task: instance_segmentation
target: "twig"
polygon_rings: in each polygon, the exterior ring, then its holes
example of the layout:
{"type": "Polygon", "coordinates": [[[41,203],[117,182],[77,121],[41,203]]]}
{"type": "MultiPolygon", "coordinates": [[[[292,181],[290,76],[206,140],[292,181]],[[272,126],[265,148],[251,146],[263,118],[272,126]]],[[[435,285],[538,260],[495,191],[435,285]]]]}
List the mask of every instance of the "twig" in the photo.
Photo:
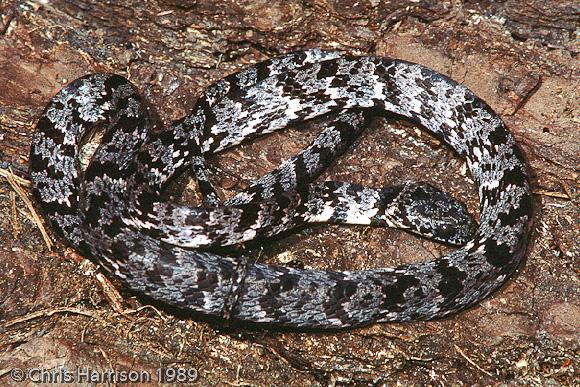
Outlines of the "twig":
{"type": "Polygon", "coordinates": [[[573,195],[571,194],[569,186],[566,183],[562,182],[561,181],[561,185],[565,194],[567,195],[570,200],[573,200],[573,195]]]}
{"type": "Polygon", "coordinates": [[[115,312],[130,320],[135,320],[135,318],[131,315],[139,312],[143,310],[148,309],[152,310],[160,317],[163,322],[168,321],[167,320],[158,309],[151,305],[146,305],[139,307],[135,309],[125,309],[122,304],[123,304],[123,298],[114,286],[102,273],[97,273],[96,278],[100,285],[104,295],[107,300],[115,312]]]}
{"type": "Polygon", "coordinates": [[[85,336],[89,326],[91,323],[90,319],[89,322],[86,323],[81,332],[80,342],[83,343],[85,342],[85,336]]]}
{"type": "Polygon", "coordinates": [[[455,349],[456,349],[461,356],[469,363],[479,370],[480,371],[491,377],[493,377],[495,376],[491,373],[485,370],[480,367],[465,354],[458,346],[454,344],[455,349]]]}
{"type": "Polygon", "coordinates": [[[551,191],[539,190],[532,192],[535,194],[552,197],[571,200],[571,198],[569,194],[551,191]]]}
{"type": "Polygon", "coordinates": [[[13,191],[10,192],[11,211],[13,234],[13,235],[15,239],[19,236],[21,231],[20,222],[18,215],[17,207],[16,202],[16,193],[13,191]]]}
{"type": "Polygon", "coordinates": [[[96,278],[100,285],[104,295],[114,311],[122,315],[125,315],[125,313],[122,305],[123,301],[122,297],[116,289],[104,275],[100,273],[96,273],[96,278]]]}
{"type": "Polygon", "coordinates": [[[0,175],[4,176],[7,180],[10,185],[24,203],[30,212],[33,220],[36,224],[40,231],[47,246],[49,250],[52,250],[53,244],[40,218],[36,212],[34,208],[32,203],[22,189],[18,181],[24,181],[30,183],[26,180],[19,178],[15,175],[10,170],[0,169],[0,175]]]}
{"type": "Polygon", "coordinates": [[[10,170],[4,169],[5,168],[0,168],[0,176],[6,177],[7,178],[11,176],[20,186],[23,186],[28,188],[32,186],[31,182],[28,180],[20,177],[16,175],[10,170]]]}
{"type": "Polygon", "coordinates": [[[87,317],[96,318],[96,315],[78,308],[66,307],[60,307],[58,308],[38,311],[19,317],[13,319],[5,323],[5,327],[9,327],[16,324],[27,321],[35,319],[42,317],[49,317],[55,314],[66,313],[70,313],[87,316],[87,317]]]}
{"type": "Polygon", "coordinates": [[[253,383],[241,380],[237,380],[235,381],[225,381],[225,383],[226,385],[239,387],[244,386],[253,387],[258,385],[253,383]]]}
{"type": "Polygon", "coordinates": [[[163,314],[156,308],[152,305],[144,305],[135,309],[130,309],[124,310],[124,315],[137,313],[143,310],[150,309],[154,311],[159,317],[162,321],[167,322],[168,318],[163,316],[163,314]]]}

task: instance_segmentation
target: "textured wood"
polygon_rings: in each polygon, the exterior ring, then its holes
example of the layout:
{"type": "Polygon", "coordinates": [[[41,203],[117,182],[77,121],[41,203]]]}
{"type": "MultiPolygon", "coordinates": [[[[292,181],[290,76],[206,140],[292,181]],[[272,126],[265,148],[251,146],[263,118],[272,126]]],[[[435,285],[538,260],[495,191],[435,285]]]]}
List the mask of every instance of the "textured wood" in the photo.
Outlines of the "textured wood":
{"type": "MultiPolygon", "coordinates": [[[[63,0],[43,3],[9,1],[0,4],[0,165],[26,178],[28,145],[36,120],[49,98],[68,81],[92,71],[110,71],[128,76],[150,100],[166,123],[182,116],[192,107],[196,96],[209,83],[247,65],[282,52],[317,47],[396,57],[424,64],[463,82],[500,113],[524,149],[533,171],[537,210],[535,238],[521,272],[502,290],[472,310],[437,322],[376,325],[359,330],[329,333],[262,331],[197,320],[148,307],[132,313],[147,302],[123,291],[121,306],[130,312],[122,316],[112,288],[99,282],[95,266],[59,246],[56,253],[49,253],[27,211],[3,177],[0,182],[0,369],[57,366],[149,370],[168,365],[197,368],[202,385],[228,382],[234,385],[375,383],[400,381],[419,384],[519,382],[523,384],[574,383],[580,317],[578,279],[578,173],[580,142],[579,120],[578,41],[574,40],[580,11],[574,1],[515,1],[499,2],[346,0],[272,1],[115,1],[63,0]]],[[[405,123],[377,121],[347,155],[341,159],[322,177],[373,185],[410,179],[429,181],[465,201],[472,212],[476,213],[476,194],[468,177],[462,173],[463,163],[437,141],[405,123]]],[[[351,227],[316,227],[280,240],[253,253],[254,258],[274,263],[347,269],[384,266],[437,256],[448,248],[398,232],[351,227]]],[[[303,147],[322,125],[313,123],[264,138],[214,158],[221,171],[214,176],[224,196],[229,196],[303,147]]],[[[187,185],[180,200],[195,201],[195,195],[187,185]]],[[[10,383],[10,374],[1,372],[0,383],[10,383]]],[[[188,181],[185,176],[174,190],[178,194],[188,181]]]]}

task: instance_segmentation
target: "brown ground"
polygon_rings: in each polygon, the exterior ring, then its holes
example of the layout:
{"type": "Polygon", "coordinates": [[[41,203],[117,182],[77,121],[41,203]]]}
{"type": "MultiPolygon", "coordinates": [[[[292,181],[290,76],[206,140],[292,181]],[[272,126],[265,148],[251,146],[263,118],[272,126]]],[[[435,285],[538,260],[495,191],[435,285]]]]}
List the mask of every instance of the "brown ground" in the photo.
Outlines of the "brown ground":
{"type": "MultiPolygon", "coordinates": [[[[154,309],[126,292],[119,302],[93,264],[67,251],[58,240],[51,254],[25,203],[4,177],[0,179],[0,385],[12,384],[11,368],[45,367],[150,370],[171,367],[196,368],[200,384],[258,385],[273,384],[304,385],[393,383],[438,384],[460,383],[577,384],[579,363],[578,204],[579,129],[578,32],[580,9],[573,0],[480,2],[444,1],[321,0],[123,1],[55,0],[46,5],[33,1],[0,2],[0,156],[4,170],[10,165],[16,175],[26,178],[28,148],[36,120],[50,97],[68,81],[90,72],[108,71],[126,75],[148,96],[166,122],[185,115],[192,106],[196,96],[212,81],[255,62],[290,50],[317,47],[396,57],[424,64],[463,82],[501,114],[526,153],[534,173],[537,211],[533,241],[525,265],[508,285],[475,308],[440,321],[375,325],[362,329],[327,334],[248,329],[198,321],[154,309]]],[[[465,202],[476,213],[476,194],[471,181],[462,172],[464,164],[436,140],[405,123],[377,121],[348,154],[340,159],[323,177],[377,186],[410,178],[432,182],[465,202]]],[[[251,253],[266,262],[344,269],[377,267],[438,256],[448,249],[398,231],[324,226],[308,229],[251,253]]],[[[319,125],[308,125],[259,140],[213,159],[227,172],[215,180],[227,197],[306,145],[319,125]]],[[[184,201],[195,196],[186,188],[184,201]]]]}

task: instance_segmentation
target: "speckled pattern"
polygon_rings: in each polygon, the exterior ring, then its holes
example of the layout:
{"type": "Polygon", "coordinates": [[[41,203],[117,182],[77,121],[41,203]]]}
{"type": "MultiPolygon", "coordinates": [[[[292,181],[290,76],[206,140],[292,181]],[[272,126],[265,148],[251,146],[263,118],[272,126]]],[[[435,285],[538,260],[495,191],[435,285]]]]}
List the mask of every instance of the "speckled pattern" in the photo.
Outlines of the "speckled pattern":
{"type": "Polygon", "coordinates": [[[31,176],[36,199],[54,229],[73,247],[93,259],[132,289],[169,304],[214,316],[294,327],[343,328],[381,322],[439,318],[473,305],[504,284],[517,268],[526,250],[532,216],[532,203],[523,155],[499,117],[473,93],[449,78],[416,64],[388,58],[347,56],[336,52],[309,50],[268,60],[216,82],[203,93],[191,114],[167,128],[160,128],[136,90],[125,78],[110,74],[93,74],[77,79],[60,91],[50,102],[39,121],[31,147],[31,176]],[[372,115],[381,110],[403,115],[445,141],[463,157],[479,187],[481,221],[476,230],[463,206],[433,187],[418,182],[377,189],[341,182],[310,183],[359,135],[372,115]],[[436,260],[381,269],[342,272],[298,269],[256,263],[211,252],[211,247],[232,245],[258,238],[269,237],[309,222],[328,222],[400,227],[464,247],[436,260]],[[203,155],[217,152],[263,134],[328,113],[334,113],[328,126],[308,148],[225,203],[221,203],[209,181],[203,155]],[[204,196],[204,206],[193,208],[161,201],[161,193],[171,176],[190,166],[204,196]],[[97,124],[106,126],[102,140],[85,171],[79,164],[79,148],[84,136],[97,124]]]}

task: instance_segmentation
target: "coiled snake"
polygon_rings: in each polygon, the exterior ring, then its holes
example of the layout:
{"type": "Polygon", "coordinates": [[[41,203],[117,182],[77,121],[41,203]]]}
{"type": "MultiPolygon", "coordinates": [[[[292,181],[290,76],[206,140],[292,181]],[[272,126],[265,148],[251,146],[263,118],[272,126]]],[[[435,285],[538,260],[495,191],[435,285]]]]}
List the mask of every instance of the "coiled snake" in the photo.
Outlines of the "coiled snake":
{"type": "Polygon", "coordinates": [[[165,128],[159,126],[134,87],[125,77],[109,74],[91,74],[73,81],[52,99],[39,120],[31,147],[30,168],[35,198],[56,232],[78,251],[90,257],[129,288],[163,302],[204,314],[295,327],[336,328],[358,326],[375,322],[420,320],[441,317],[473,305],[499,287],[514,273],[525,252],[531,226],[532,202],[524,159],[511,134],[487,104],[457,82],[424,67],[400,60],[368,56],[356,57],[328,51],[308,50],[265,61],[214,83],[202,94],[191,114],[165,128]],[[379,189],[338,182],[311,183],[359,134],[374,111],[393,112],[421,125],[467,159],[467,165],[479,188],[480,220],[475,233],[463,206],[431,186],[412,183],[379,189]],[[257,238],[266,238],[313,221],[400,227],[464,247],[433,261],[362,271],[309,270],[262,264],[216,252],[216,247],[234,245],[257,238]],[[289,125],[333,112],[334,120],[308,148],[223,204],[209,182],[204,156],[289,125]],[[204,205],[194,208],[163,201],[162,192],[172,176],[190,166],[204,196],[204,205]],[[79,153],[84,137],[97,126],[104,128],[102,140],[86,168],[81,166],[79,153]]]}

